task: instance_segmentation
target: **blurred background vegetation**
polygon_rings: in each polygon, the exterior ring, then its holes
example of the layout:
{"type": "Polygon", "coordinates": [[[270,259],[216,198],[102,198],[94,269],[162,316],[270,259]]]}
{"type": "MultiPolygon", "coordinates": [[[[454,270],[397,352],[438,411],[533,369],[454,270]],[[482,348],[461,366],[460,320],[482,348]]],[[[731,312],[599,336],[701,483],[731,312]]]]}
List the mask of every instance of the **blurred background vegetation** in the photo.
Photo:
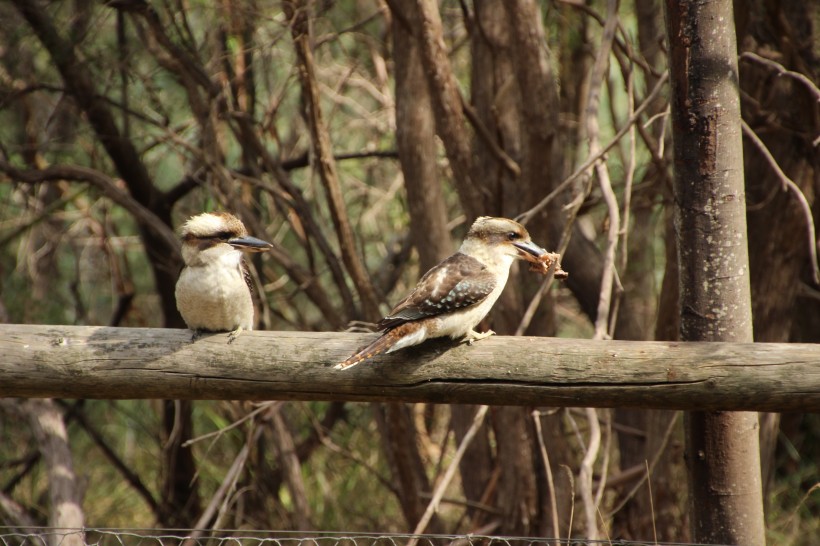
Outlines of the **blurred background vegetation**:
{"type": "MultiPolygon", "coordinates": [[[[601,156],[620,207],[615,289],[605,322],[606,338],[676,340],[677,290],[663,12],[658,0],[616,2],[331,0],[309,2],[132,0],[46,2],[3,0],[0,11],[0,322],[182,328],[172,294],[181,263],[173,232],[188,216],[210,209],[238,213],[252,234],[274,243],[274,251],[253,258],[259,329],[325,331],[367,327],[402,297],[423,272],[455,249],[475,215],[525,216],[535,241],[563,254],[569,281],[554,285],[517,271],[485,325],[499,333],[580,337],[594,336],[611,221],[598,178],[585,165],[591,145],[615,144],[601,156]]],[[[86,400],[54,402],[67,427],[86,525],[102,527],[183,527],[407,532],[414,529],[474,416],[475,408],[459,406],[86,400]]],[[[592,487],[606,537],[684,541],[689,538],[681,422],[675,412],[497,407],[491,409],[428,531],[552,536],[589,530],[579,509],[570,523],[579,487],[592,487]],[[591,485],[578,481],[579,467],[596,429],[601,441],[591,485]],[[555,528],[541,447],[549,448],[559,529],[555,528]]],[[[820,4],[802,1],[736,0],[743,117],[818,214],[820,109],[817,98],[820,4]]],[[[757,341],[820,341],[820,291],[812,284],[805,215],[754,145],[744,139],[755,336],[757,341]]],[[[818,478],[820,419],[815,415],[761,415],[761,448],[769,539],[775,544],[810,544],[820,533],[818,478]]],[[[31,415],[24,403],[5,399],[0,406],[0,523],[21,528],[48,522],[49,492],[41,448],[26,421],[31,415]]]]}

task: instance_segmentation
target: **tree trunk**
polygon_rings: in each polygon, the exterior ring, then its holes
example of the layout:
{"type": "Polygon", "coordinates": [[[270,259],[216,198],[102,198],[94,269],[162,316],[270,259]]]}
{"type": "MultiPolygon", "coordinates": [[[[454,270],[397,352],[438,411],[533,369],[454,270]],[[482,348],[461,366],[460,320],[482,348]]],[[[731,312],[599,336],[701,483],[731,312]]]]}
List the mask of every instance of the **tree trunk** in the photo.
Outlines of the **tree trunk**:
{"type": "Polygon", "coordinates": [[[425,79],[418,46],[410,28],[416,21],[414,10],[410,9],[394,14],[392,27],[394,44],[396,119],[396,138],[410,217],[410,233],[419,257],[419,268],[421,275],[452,253],[452,245],[447,227],[447,218],[441,184],[437,174],[435,120],[433,116],[430,95],[425,79]]]}
{"type": "MultiPolygon", "coordinates": [[[[429,88],[426,82],[417,40],[412,33],[418,24],[415,9],[398,9],[407,5],[395,5],[392,20],[395,70],[396,140],[403,175],[410,221],[410,235],[419,257],[420,276],[452,253],[452,245],[447,223],[447,212],[438,175],[436,129],[429,88]]],[[[400,404],[390,404],[378,409],[386,415],[384,424],[381,428],[383,447],[393,474],[400,486],[400,502],[410,529],[417,524],[426,507],[420,494],[429,492],[430,485],[424,470],[417,444],[406,440],[417,438],[418,430],[408,408],[400,404]]],[[[437,517],[431,523],[433,529],[442,530],[437,517]]],[[[450,411],[463,413],[462,406],[453,406],[450,411]]]]}
{"type": "Polygon", "coordinates": [[[459,195],[463,211],[466,215],[468,226],[477,217],[485,213],[486,201],[480,190],[480,177],[474,162],[471,144],[462,105],[463,100],[448,56],[438,5],[435,0],[417,0],[411,10],[415,11],[419,22],[417,39],[436,120],[436,131],[442,140],[452,173],[454,185],[459,195]]]}
{"type": "MultiPolygon", "coordinates": [[[[681,339],[685,341],[752,341],[752,321],[743,178],[743,160],[734,21],[731,0],[708,2],[666,0],[665,6],[672,89],[672,115],[675,165],[675,196],[680,268],[681,339]]],[[[758,434],[757,413],[690,412],[686,420],[687,459],[689,474],[692,538],[697,542],[757,545],[765,544],[758,434]]]]}
{"type": "Polygon", "coordinates": [[[73,459],[68,440],[68,434],[62,413],[51,399],[38,400],[34,399],[23,402],[22,406],[28,418],[37,441],[48,475],[50,504],[49,525],[56,533],[50,537],[50,544],[65,546],[80,546],[85,544],[85,537],[81,532],[73,533],[74,530],[81,530],[84,526],[84,516],[82,505],[80,486],[73,468],[73,459]],[[64,537],[61,533],[67,533],[64,537]]]}

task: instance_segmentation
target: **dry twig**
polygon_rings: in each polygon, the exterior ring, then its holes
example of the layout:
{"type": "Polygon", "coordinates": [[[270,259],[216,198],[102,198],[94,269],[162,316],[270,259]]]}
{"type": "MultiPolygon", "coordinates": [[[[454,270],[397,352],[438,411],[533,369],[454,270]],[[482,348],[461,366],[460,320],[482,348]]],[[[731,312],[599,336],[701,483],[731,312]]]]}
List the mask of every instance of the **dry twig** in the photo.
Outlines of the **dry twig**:
{"type": "Polygon", "coordinates": [[[742,126],[743,134],[747,136],[761,153],[772,168],[776,176],[780,179],[784,190],[791,190],[794,194],[806,220],[809,243],[809,252],[814,283],[820,286],[820,267],[818,264],[818,259],[817,248],[818,244],[812,212],[809,203],[799,186],[794,182],[784,173],[771,153],[762,141],[746,122],[742,120],[742,126]]]}
{"type": "MultiPolygon", "coordinates": [[[[489,406],[484,405],[479,407],[477,412],[470,427],[464,436],[447,470],[435,490],[432,498],[419,522],[414,530],[413,534],[419,534],[423,533],[435,513],[447,487],[458,469],[459,464],[465,453],[484,421],[489,406]]],[[[418,539],[414,537],[407,542],[407,546],[417,546],[418,539]]]]}
{"type": "Polygon", "coordinates": [[[540,452],[545,469],[547,481],[548,491],[550,502],[550,514],[552,522],[554,536],[559,538],[560,534],[559,521],[557,510],[557,502],[554,483],[553,476],[546,446],[544,440],[542,428],[540,420],[541,412],[534,410],[532,415],[536,430],[537,438],[540,452]]]}
{"type": "Polygon", "coordinates": [[[739,57],[739,59],[751,61],[770,68],[776,71],[779,76],[784,75],[792,78],[803,84],[819,103],[820,101],[820,90],[814,82],[804,74],[786,69],[783,65],[773,60],[765,58],[751,51],[745,51],[739,57]]]}
{"type": "Polygon", "coordinates": [[[515,220],[525,225],[554,199],[564,191],[578,178],[584,174],[610,150],[629,131],[631,125],[635,123],[658,95],[669,78],[668,72],[664,72],[650,93],[623,126],[609,142],[601,148],[598,154],[591,155],[572,174],[565,179],[552,191],[532,208],[518,215],[515,220]]]}

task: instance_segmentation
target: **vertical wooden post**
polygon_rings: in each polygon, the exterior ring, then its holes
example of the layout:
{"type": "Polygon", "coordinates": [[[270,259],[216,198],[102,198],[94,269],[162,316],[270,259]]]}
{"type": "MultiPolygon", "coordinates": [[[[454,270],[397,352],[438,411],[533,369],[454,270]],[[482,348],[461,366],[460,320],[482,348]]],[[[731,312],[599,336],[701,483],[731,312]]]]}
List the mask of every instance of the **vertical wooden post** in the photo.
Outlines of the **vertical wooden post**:
{"type": "MultiPolygon", "coordinates": [[[[744,181],[736,45],[732,1],[666,0],[666,25],[669,38],[675,178],[676,227],[679,250],[681,334],[682,341],[753,341],[745,208],[744,181]]],[[[693,541],[703,543],[765,545],[760,469],[757,413],[744,412],[690,412],[686,420],[687,449],[693,541]]]]}

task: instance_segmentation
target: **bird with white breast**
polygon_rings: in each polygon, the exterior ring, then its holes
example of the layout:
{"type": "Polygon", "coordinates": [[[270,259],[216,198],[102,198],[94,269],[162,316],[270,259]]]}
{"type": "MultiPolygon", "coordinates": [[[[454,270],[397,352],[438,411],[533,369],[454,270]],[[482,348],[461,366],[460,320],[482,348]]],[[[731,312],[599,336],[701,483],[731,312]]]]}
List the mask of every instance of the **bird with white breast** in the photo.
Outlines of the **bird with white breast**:
{"type": "Polygon", "coordinates": [[[232,343],[243,330],[252,330],[254,325],[254,307],[252,297],[252,280],[243,256],[244,252],[266,252],[274,246],[268,242],[249,236],[244,224],[235,216],[226,212],[210,212],[194,216],[187,220],[180,230],[182,241],[182,255],[185,265],[180,274],[175,293],[177,306],[188,327],[195,332],[194,340],[204,332],[230,332],[228,342],[232,343]]]}
{"type": "Polygon", "coordinates": [[[507,218],[481,217],[474,222],[461,246],[457,252],[434,267],[423,276],[414,290],[377,324],[384,333],[377,339],[337,365],[335,369],[347,369],[375,356],[419,344],[428,339],[448,336],[453,339],[464,338],[469,344],[494,334],[492,330],[480,334],[474,329],[490,310],[505,287],[512,263],[517,259],[537,260],[548,253],[533,243],[527,231],[521,224],[507,218]]]}

